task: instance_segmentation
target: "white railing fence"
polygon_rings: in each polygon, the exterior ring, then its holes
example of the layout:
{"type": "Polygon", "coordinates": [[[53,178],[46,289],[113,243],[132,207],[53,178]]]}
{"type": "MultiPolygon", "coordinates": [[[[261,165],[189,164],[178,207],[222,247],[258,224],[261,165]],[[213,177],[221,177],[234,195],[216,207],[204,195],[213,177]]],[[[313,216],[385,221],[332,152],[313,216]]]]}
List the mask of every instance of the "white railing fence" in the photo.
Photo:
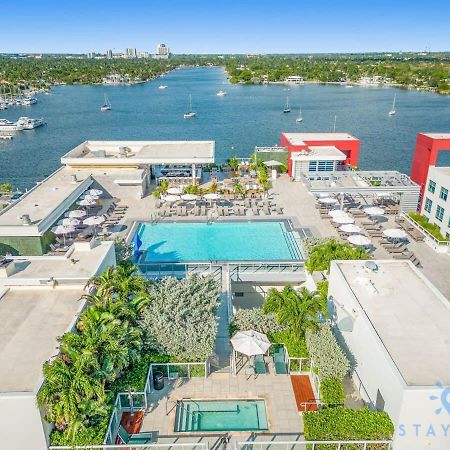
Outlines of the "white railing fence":
{"type": "Polygon", "coordinates": [[[376,441],[372,440],[340,440],[318,441],[278,441],[254,442],[250,441],[236,442],[235,450],[320,450],[324,449],[331,450],[343,450],[347,448],[350,448],[354,450],[368,450],[376,448],[378,450],[392,450],[392,441],[388,440],[380,440],[376,441]]]}
{"type": "Polygon", "coordinates": [[[172,443],[162,443],[140,444],[116,444],[108,445],[110,444],[83,446],[49,446],[49,450],[123,450],[188,450],[209,450],[209,443],[207,442],[172,443]]]}

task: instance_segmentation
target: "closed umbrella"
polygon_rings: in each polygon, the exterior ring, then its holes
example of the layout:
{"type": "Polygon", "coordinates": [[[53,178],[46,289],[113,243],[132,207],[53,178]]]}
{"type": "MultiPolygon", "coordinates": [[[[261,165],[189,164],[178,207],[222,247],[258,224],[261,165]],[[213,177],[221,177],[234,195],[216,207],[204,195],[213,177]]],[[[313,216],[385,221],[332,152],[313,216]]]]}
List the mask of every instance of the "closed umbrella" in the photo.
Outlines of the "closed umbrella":
{"type": "Polygon", "coordinates": [[[173,203],[171,202],[175,202],[179,200],[180,200],[181,197],[177,195],[166,195],[162,200],[166,202],[173,203]]]}
{"type": "Polygon", "coordinates": [[[91,189],[87,191],[86,190],[86,194],[90,195],[91,196],[97,197],[103,194],[103,191],[99,189],[91,189]]]}
{"type": "Polygon", "coordinates": [[[348,236],[347,240],[351,243],[355,245],[362,246],[366,246],[370,244],[371,242],[366,236],[358,234],[354,235],[352,235],[348,236]]]}
{"type": "Polygon", "coordinates": [[[77,219],[72,217],[68,217],[70,218],[64,218],[61,222],[62,225],[67,226],[76,226],[80,224],[80,220],[77,219]]]}
{"type": "Polygon", "coordinates": [[[270,348],[271,344],[266,335],[252,330],[245,331],[237,332],[231,339],[231,343],[235,351],[236,351],[250,357],[251,356],[265,354],[269,348],[270,348]]]}
{"type": "Polygon", "coordinates": [[[73,210],[68,212],[67,217],[72,218],[81,218],[86,216],[87,215],[86,211],[82,210],[73,210]]]}
{"type": "Polygon", "coordinates": [[[387,229],[383,230],[383,235],[384,235],[389,238],[398,239],[405,239],[407,236],[406,232],[403,230],[396,228],[389,228],[391,229],[387,229]]]}
{"type": "Polygon", "coordinates": [[[384,209],[379,207],[373,206],[375,207],[369,207],[364,209],[365,213],[369,215],[383,215],[384,213],[384,209]]]}
{"type": "Polygon", "coordinates": [[[326,197],[324,198],[319,198],[319,202],[324,204],[333,205],[337,203],[338,201],[335,199],[330,197],[326,197]]]}
{"type": "Polygon", "coordinates": [[[194,201],[198,199],[198,196],[194,194],[183,194],[182,196],[181,194],[181,199],[185,201],[194,201]]]}
{"type": "Polygon", "coordinates": [[[363,230],[358,226],[353,224],[344,224],[339,227],[341,230],[347,233],[359,233],[363,230]]]}
{"type": "Polygon", "coordinates": [[[167,189],[167,193],[170,194],[174,195],[178,195],[182,194],[183,190],[181,188],[177,187],[175,187],[167,189]]]}
{"type": "Polygon", "coordinates": [[[353,224],[355,221],[352,217],[348,216],[338,216],[332,218],[332,221],[339,224],[353,224]]]}

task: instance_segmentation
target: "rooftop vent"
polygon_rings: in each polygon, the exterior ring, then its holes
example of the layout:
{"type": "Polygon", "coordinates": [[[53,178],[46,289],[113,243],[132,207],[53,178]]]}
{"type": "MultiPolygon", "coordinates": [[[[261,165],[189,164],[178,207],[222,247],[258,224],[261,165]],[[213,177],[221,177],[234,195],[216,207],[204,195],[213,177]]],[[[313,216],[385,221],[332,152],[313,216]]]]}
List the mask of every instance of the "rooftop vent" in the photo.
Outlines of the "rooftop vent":
{"type": "Polygon", "coordinates": [[[366,269],[367,269],[373,272],[377,272],[379,270],[379,266],[373,261],[366,261],[364,265],[366,269]]]}
{"type": "Polygon", "coordinates": [[[29,214],[25,214],[21,216],[22,224],[23,225],[31,225],[31,220],[29,214]]]}
{"type": "Polygon", "coordinates": [[[71,174],[71,183],[74,184],[78,182],[77,177],[74,173],[72,176],[71,174]]]}

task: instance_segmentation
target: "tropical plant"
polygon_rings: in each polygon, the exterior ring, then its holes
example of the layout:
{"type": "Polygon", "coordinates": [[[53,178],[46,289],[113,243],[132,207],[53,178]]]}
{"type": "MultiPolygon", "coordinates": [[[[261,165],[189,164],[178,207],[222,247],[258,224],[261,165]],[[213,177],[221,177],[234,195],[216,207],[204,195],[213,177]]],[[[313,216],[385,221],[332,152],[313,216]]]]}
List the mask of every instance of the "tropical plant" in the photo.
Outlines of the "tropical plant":
{"type": "Polygon", "coordinates": [[[227,160],[228,167],[229,166],[233,172],[236,172],[238,170],[239,166],[239,161],[237,157],[235,156],[232,157],[227,160]]]}
{"type": "Polygon", "coordinates": [[[129,259],[132,256],[133,246],[132,244],[128,244],[123,238],[116,237],[114,240],[114,243],[116,259],[117,263],[119,264],[124,261],[129,259]]]}
{"type": "Polygon", "coordinates": [[[216,193],[218,190],[219,186],[217,182],[212,182],[209,188],[208,187],[208,192],[211,193],[216,193]]]}
{"type": "Polygon", "coordinates": [[[250,309],[238,309],[234,315],[230,328],[230,334],[232,335],[237,331],[254,330],[266,334],[276,333],[282,331],[285,327],[277,323],[275,314],[271,312],[265,315],[261,308],[252,308],[250,309]]]}
{"type": "Polygon", "coordinates": [[[245,190],[241,183],[238,181],[234,183],[233,189],[233,193],[236,195],[241,195],[245,194],[245,190]]]}
{"type": "Polygon", "coordinates": [[[327,378],[325,379],[321,379],[320,383],[321,403],[326,405],[332,406],[343,405],[345,398],[345,393],[342,381],[337,378],[327,378]]]}
{"type": "Polygon", "coordinates": [[[8,192],[8,193],[12,191],[13,189],[13,188],[12,184],[8,183],[2,183],[4,184],[0,184],[0,192],[8,192]]]}
{"type": "Polygon", "coordinates": [[[159,187],[160,187],[160,191],[165,194],[167,191],[169,187],[169,183],[166,179],[162,180],[159,187]]]}

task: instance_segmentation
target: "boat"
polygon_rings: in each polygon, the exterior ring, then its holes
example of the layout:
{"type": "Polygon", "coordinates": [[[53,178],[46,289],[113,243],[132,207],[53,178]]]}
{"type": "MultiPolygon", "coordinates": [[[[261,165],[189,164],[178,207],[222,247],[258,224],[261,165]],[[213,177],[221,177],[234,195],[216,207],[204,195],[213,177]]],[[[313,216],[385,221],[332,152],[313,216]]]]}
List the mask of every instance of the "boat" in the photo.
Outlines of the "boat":
{"type": "Polygon", "coordinates": [[[46,121],[42,118],[36,118],[36,119],[25,117],[20,117],[17,122],[22,128],[24,130],[29,130],[45,125],[46,121]]]}
{"type": "Polygon", "coordinates": [[[0,132],[6,132],[22,130],[23,129],[22,125],[17,122],[12,122],[6,119],[0,119],[0,132]]]}
{"type": "Polygon", "coordinates": [[[391,110],[389,111],[389,115],[391,116],[396,114],[395,105],[396,99],[396,95],[394,95],[394,98],[391,110]]]}
{"type": "Polygon", "coordinates": [[[189,111],[185,113],[184,113],[183,117],[186,119],[194,118],[195,117],[197,113],[192,110],[192,97],[193,96],[189,95],[189,111]]]}
{"type": "Polygon", "coordinates": [[[290,113],[291,111],[291,109],[289,105],[289,100],[287,96],[286,105],[284,109],[283,108],[283,113],[290,113]]]}
{"type": "Polygon", "coordinates": [[[7,103],[5,102],[0,101],[0,110],[6,110],[8,107],[7,103]]]}
{"type": "Polygon", "coordinates": [[[302,111],[300,107],[299,114],[296,119],[296,122],[299,123],[303,121],[302,115],[302,111]]]}
{"type": "Polygon", "coordinates": [[[222,97],[222,96],[226,96],[227,94],[225,91],[221,90],[215,95],[222,97]]]}
{"type": "Polygon", "coordinates": [[[101,108],[102,113],[103,112],[110,111],[111,109],[111,105],[105,93],[104,98],[104,104],[101,108]]]}
{"type": "Polygon", "coordinates": [[[28,96],[30,97],[26,97],[21,100],[20,103],[23,106],[29,106],[33,104],[37,103],[37,99],[34,97],[28,96]]]}
{"type": "Polygon", "coordinates": [[[157,88],[162,90],[167,89],[168,86],[166,85],[161,85],[157,88]]]}

